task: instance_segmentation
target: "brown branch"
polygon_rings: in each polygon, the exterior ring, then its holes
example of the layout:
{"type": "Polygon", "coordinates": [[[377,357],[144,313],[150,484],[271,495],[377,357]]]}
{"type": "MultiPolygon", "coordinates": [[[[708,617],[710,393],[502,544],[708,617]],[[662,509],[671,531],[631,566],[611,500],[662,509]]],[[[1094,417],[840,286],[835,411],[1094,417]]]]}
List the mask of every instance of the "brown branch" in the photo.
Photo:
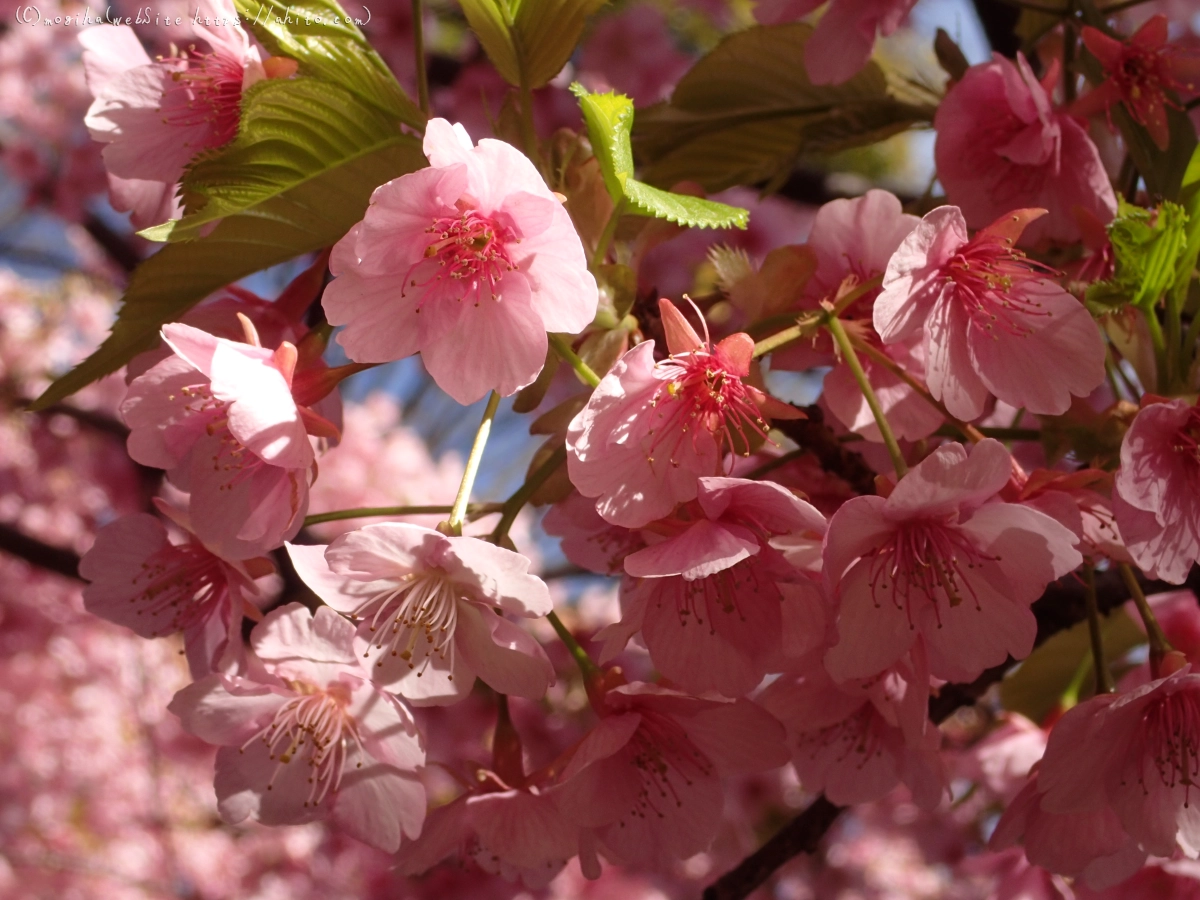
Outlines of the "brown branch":
{"type": "Polygon", "coordinates": [[[838,439],[836,434],[824,423],[824,414],[820,407],[812,405],[800,408],[808,415],[806,419],[773,421],[772,425],[797,443],[800,447],[813,453],[817,458],[823,470],[833,473],[848,483],[858,494],[875,494],[875,473],[860,454],[847,450],[838,439]]]}
{"type": "Polygon", "coordinates": [[[797,855],[814,852],[823,836],[845,808],[833,804],[821,795],[801,813],[778,832],[757,851],[746,858],[734,869],[722,876],[704,891],[702,900],[741,900],[762,884],[780,867],[797,855]]]}
{"type": "Polygon", "coordinates": [[[51,545],[29,536],[8,524],[0,523],[0,551],[22,559],[33,565],[75,580],[82,580],[78,573],[80,556],[73,551],[51,545]]]}

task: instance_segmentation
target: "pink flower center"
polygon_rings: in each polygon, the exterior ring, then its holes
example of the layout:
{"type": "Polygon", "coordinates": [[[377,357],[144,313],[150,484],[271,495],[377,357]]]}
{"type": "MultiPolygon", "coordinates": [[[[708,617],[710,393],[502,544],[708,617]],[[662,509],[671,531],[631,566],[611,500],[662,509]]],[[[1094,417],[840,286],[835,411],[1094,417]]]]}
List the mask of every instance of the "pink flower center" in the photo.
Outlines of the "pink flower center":
{"type": "Polygon", "coordinates": [[[656,364],[656,378],[666,383],[656,388],[650,403],[658,419],[649,433],[651,437],[649,463],[665,454],[671,466],[678,466],[678,449],[689,436],[695,448],[697,440],[711,436],[723,446],[748,456],[752,434],[764,439],[769,431],[769,425],[761,414],[752,388],[744,383],[739,375],[729,370],[715,355],[704,350],[674,355],[656,364]]]}
{"type": "Polygon", "coordinates": [[[975,325],[991,333],[997,329],[1006,334],[1019,337],[1032,333],[1032,329],[1018,317],[1027,316],[1049,316],[1042,309],[1042,304],[1022,288],[1029,283],[1039,281],[1055,270],[1038,262],[1029,260],[1024,254],[997,240],[977,236],[942,266],[942,275],[953,287],[955,297],[968,313],[975,325]]]}
{"type": "MultiPolygon", "coordinates": [[[[1185,786],[1185,807],[1190,803],[1190,788],[1200,782],[1200,698],[1195,691],[1185,690],[1170,694],[1147,709],[1139,731],[1139,751],[1142,759],[1151,758],[1163,786],[1171,790],[1180,785],[1185,786]]],[[[1142,768],[1139,780],[1145,790],[1145,772],[1142,768]]]]}
{"type": "Polygon", "coordinates": [[[1187,420],[1183,426],[1176,432],[1171,448],[1183,456],[1187,462],[1195,463],[1199,474],[1200,472],[1200,408],[1193,407],[1189,412],[1187,420]]]}
{"type": "Polygon", "coordinates": [[[1153,49],[1138,46],[1132,43],[1125,43],[1122,48],[1121,56],[1105,73],[1120,94],[1123,101],[1136,121],[1146,125],[1146,111],[1160,103],[1178,109],[1182,108],[1167,96],[1167,90],[1181,91],[1190,88],[1173,75],[1171,63],[1172,48],[1164,46],[1153,49]]]}
{"type": "Polygon", "coordinates": [[[712,776],[714,771],[711,762],[688,738],[682,725],[672,717],[642,710],[642,721],[628,744],[629,761],[637,772],[641,785],[631,814],[636,817],[646,819],[652,816],[662,819],[671,805],[677,808],[684,806],[679,787],[690,787],[697,779],[712,776]]]}
{"type": "Polygon", "coordinates": [[[128,602],[137,605],[137,615],[157,616],[167,613],[171,614],[170,625],[157,632],[156,636],[187,630],[202,623],[215,613],[222,602],[228,599],[228,584],[225,571],[219,559],[202,546],[191,542],[185,545],[164,547],[149,557],[131,581],[141,591],[128,602]]]}
{"type": "Polygon", "coordinates": [[[751,558],[713,575],[689,581],[682,578],[671,578],[663,581],[667,592],[673,592],[680,624],[686,626],[690,621],[700,626],[707,625],[710,634],[715,634],[720,615],[736,615],[745,622],[744,608],[782,602],[777,584],[758,558],[751,558]]]}
{"type": "Polygon", "coordinates": [[[861,770],[875,758],[881,756],[884,750],[884,743],[877,727],[878,717],[870,703],[864,703],[860,709],[842,721],[802,737],[801,745],[810,748],[809,758],[814,761],[834,748],[838,765],[853,759],[855,767],[861,770]]]}
{"type": "MultiPolygon", "coordinates": [[[[335,684],[325,691],[296,681],[288,684],[297,694],[278,709],[271,722],[242,746],[241,753],[256,740],[261,740],[268,750],[269,758],[278,762],[266,790],[273,790],[274,781],[284,766],[299,758],[305,759],[312,770],[308,778],[310,789],[304,807],[319,805],[326,796],[337,791],[351,750],[357,747],[360,757],[364,754],[357,724],[347,710],[350,694],[343,686],[335,684]]],[[[355,768],[361,768],[362,762],[358,761],[355,768]]]]}
{"type": "MultiPolygon", "coordinates": [[[[410,669],[415,668],[414,656],[418,643],[423,641],[428,651],[418,677],[423,674],[433,656],[448,660],[452,671],[454,662],[454,635],[457,622],[458,604],[462,591],[438,570],[407,575],[398,583],[363,602],[352,614],[367,621],[373,649],[385,652],[406,661],[410,669]]],[[[375,665],[383,666],[382,655],[375,665]]]]}
{"type": "Polygon", "coordinates": [[[473,295],[476,307],[485,299],[498,296],[497,287],[508,272],[516,269],[506,245],[518,242],[509,229],[475,210],[467,210],[457,217],[442,217],[434,221],[425,231],[434,238],[424,251],[424,259],[436,262],[433,274],[423,282],[413,279],[412,274],[424,261],[413,266],[405,277],[406,285],[401,294],[409,287],[460,285],[459,302],[473,295]]]}
{"type": "Polygon", "coordinates": [[[870,562],[871,585],[876,607],[880,606],[879,593],[883,592],[899,607],[905,609],[911,627],[915,627],[913,616],[914,605],[926,601],[932,605],[940,628],[941,620],[940,602],[943,598],[951,608],[958,606],[969,596],[978,610],[981,606],[967,574],[988,562],[998,562],[1000,557],[984,555],[959,528],[946,523],[926,520],[905,523],[896,528],[884,544],[877,548],[870,562]]]}
{"type": "Polygon", "coordinates": [[[200,53],[193,46],[180,57],[184,65],[170,75],[171,84],[164,92],[160,107],[164,121],[172,125],[186,127],[205,125],[209,126],[209,135],[204,142],[204,147],[219,147],[231,141],[236,135],[239,127],[244,69],[239,60],[213,53],[200,53]]]}

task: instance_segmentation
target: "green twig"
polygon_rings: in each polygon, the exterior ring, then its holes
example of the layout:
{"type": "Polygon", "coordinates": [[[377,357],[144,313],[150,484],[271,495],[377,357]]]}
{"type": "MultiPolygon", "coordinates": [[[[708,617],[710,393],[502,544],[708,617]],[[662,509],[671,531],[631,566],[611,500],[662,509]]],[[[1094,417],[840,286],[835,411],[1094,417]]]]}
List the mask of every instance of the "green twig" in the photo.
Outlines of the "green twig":
{"type": "Polygon", "coordinates": [[[571,348],[570,344],[563,336],[556,334],[549,334],[549,343],[562,360],[569,364],[585,383],[594,388],[599,385],[601,378],[571,348]]]}
{"type": "Polygon", "coordinates": [[[600,671],[587,652],[578,642],[558,617],[554,611],[547,613],[547,618],[558,636],[567,647],[585,679],[588,680],[599,675],[600,671]]]}
{"type": "Polygon", "coordinates": [[[838,347],[843,359],[858,384],[875,419],[884,443],[889,453],[898,479],[907,474],[907,466],[896,438],[891,429],[881,405],[868,380],[849,337],[839,319],[833,317],[826,326],[838,347]]]}
{"type": "Polygon", "coordinates": [[[877,364],[886,369],[902,381],[943,416],[949,426],[974,443],[981,441],[985,436],[980,430],[971,424],[962,422],[950,414],[944,403],[933,397],[928,388],[917,380],[889,357],[865,341],[851,337],[852,344],[877,364]]]}
{"type": "Polygon", "coordinates": [[[614,237],[621,217],[624,211],[626,203],[624,198],[615,198],[613,209],[598,240],[597,246],[592,258],[592,268],[595,269],[605,264],[609,248],[614,237]]]}
{"type": "MultiPolygon", "coordinates": [[[[370,517],[420,515],[444,515],[452,512],[452,507],[447,505],[407,505],[403,506],[353,508],[311,515],[305,518],[304,523],[305,528],[327,522],[370,517]]],[[[467,508],[468,518],[473,518],[502,510],[501,504],[493,503],[469,504],[467,508]]]]}
{"type": "Polygon", "coordinates": [[[1087,562],[1084,567],[1085,597],[1093,666],[1095,674],[1095,694],[1112,693],[1115,687],[1104,653],[1102,630],[1097,603],[1094,566],[1087,562]]]}
{"type": "Polygon", "coordinates": [[[480,464],[500,398],[497,392],[493,391],[490,395],[480,424],[476,433],[460,486],[446,525],[451,534],[461,534],[461,526],[466,513],[469,498],[480,464]]]}
{"type": "Polygon", "coordinates": [[[1147,633],[1152,677],[1158,678],[1163,657],[1173,649],[1152,611],[1134,572],[1128,564],[1122,563],[1118,566],[1123,579],[1134,601],[1147,633]]]}

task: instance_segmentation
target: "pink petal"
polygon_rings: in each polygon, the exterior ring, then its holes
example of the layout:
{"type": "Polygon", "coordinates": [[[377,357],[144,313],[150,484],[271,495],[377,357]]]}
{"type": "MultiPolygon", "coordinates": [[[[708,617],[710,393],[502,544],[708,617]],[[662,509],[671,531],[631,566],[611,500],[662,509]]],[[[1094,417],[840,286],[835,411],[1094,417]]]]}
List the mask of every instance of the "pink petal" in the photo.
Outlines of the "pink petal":
{"type": "Polygon", "coordinates": [[[530,287],[524,276],[511,271],[503,280],[495,297],[483,300],[472,308],[465,310],[458,324],[452,332],[422,348],[422,358],[427,370],[441,388],[460,404],[469,405],[493,390],[506,397],[532,382],[542,370],[548,344],[544,324],[530,306],[530,287]]]}
{"type": "Polygon", "coordinates": [[[180,719],[184,729],[211,744],[237,747],[248,741],[270,722],[277,710],[289,699],[281,689],[267,685],[230,679],[214,673],[178,691],[168,706],[169,710],[180,719]]]}
{"type": "Polygon", "coordinates": [[[985,439],[973,447],[969,456],[962,444],[944,444],[901,479],[884,506],[886,514],[895,519],[918,516],[943,516],[962,507],[973,507],[992,497],[1006,485],[1012,474],[1012,458],[1003,444],[993,439],[985,439]]]}
{"type": "Polygon", "coordinates": [[[555,680],[554,669],[540,644],[522,629],[486,608],[482,608],[470,603],[459,603],[455,638],[457,648],[467,664],[484,682],[500,693],[524,697],[535,700],[540,699],[555,680]]]}
{"type": "Polygon", "coordinates": [[[637,577],[659,577],[680,575],[690,581],[716,574],[758,553],[761,547],[750,531],[737,526],[724,526],[705,519],[693,524],[683,533],[629,555],[625,560],[625,573],[637,577]]]}

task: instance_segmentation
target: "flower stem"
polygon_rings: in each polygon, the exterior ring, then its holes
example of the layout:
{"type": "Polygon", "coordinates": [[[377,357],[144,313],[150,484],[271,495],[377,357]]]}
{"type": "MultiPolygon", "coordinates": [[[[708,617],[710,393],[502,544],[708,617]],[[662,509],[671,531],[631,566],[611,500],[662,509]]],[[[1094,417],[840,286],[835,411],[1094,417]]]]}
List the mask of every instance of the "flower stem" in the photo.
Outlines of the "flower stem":
{"type": "Polygon", "coordinates": [[[1170,382],[1170,376],[1167,351],[1165,338],[1155,308],[1143,310],[1153,347],[1156,365],[1157,392],[1164,394],[1168,393],[1168,386],[1170,382]]]}
{"type": "Polygon", "coordinates": [[[795,317],[795,324],[758,341],[755,345],[753,357],[758,358],[795,340],[809,335],[819,327],[827,324],[830,318],[835,318],[868,293],[880,287],[883,275],[862,282],[836,299],[833,307],[827,307],[827,311],[802,313],[795,317]]]}
{"type": "Polygon", "coordinates": [[[478,471],[500,398],[499,394],[493,391],[490,395],[472,446],[461,483],[449,517],[445,524],[452,535],[459,535],[468,505],[469,496],[478,471]]]}
{"type": "Polygon", "coordinates": [[[877,364],[884,368],[903,381],[928,403],[941,413],[949,425],[973,443],[977,443],[985,438],[984,433],[974,426],[960,421],[951,415],[943,403],[932,396],[927,387],[913,377],[888,356],[860,339],[851,338],[855,348],[861,351],[877,364]]]}
{"type": "Polygon", "coordinates": [[[605,264],[609,248],[614,237],[621,217],[624,211],[625,205],[624,197],[614,199],[613,209],[598,240],[597,246],[592,258],[592,268],[594,269],[605,264]]]}
{"type": "Polygon", "coordinates": [[[1173,649],[1152,611],[1133,570],[1127,563],[1120,563],[1119,568],[1123,579],[1137,608],[1146,630],[1149,643],[1149,654],[1152,677],[1158,678],[1163,658],[1173,649]]]}
{"type": "MultiPolygon", "coordinates": [[[[407,505],[403,506],[352,508],[311,515],[305,518],[303,526],[307,527],[327,522],[370,517],[391,516],[449,514],[453,507],[445,505],[407,505]]],[[[501,504],[493,503],[469,504],[467,508],[468,517],[471,518],[502,510],[501,504]]]]}
{"type": "Polygon", "coordinates": [[[422,112],[428,117],[430,110],[427,73],[424,48],[424,43],[422,9],[422,0],[412,0],[412,21],[416,75],[419,105],[422,112]]]}
{"type": "Polygon", "coordinates": [[[1097,602],[1094,567],[1090,562],[1084,565],[1085,598],[1087,609],[1087,617],[1095,679],[1095,694],[1112,693],[1115,687],[1104,653],[1102,630],[1097,602]]]}
{"type": "Polygon", "coordinates": [[[907,472],[907,466],[895,436],[891,429],[881,405],[870,384],[856,353],[853,345],[840,320],[832,317],[826,326],[838,347],[843,359],[858,384],[875,419],[884,443],[891,457],[897,478],[902,478],[907,472]]]}
{"type": "Polygon", "coordinates": [[[600,675],[600,670],[590,657],[587,652],[578,642],[558,617],[554,611],[550,611],[547,615],[548,620],[561,640],[570,652],[586,681],[600,675]]]}
{"type": "Polygon", "coordinates": [[[540,149],[533,118],[532,99],[532,92],[522,72],[520,91],[520,127],[526,155],[534,162],[536,168],[541,172],[542,170],[540,149]]]}
{"type": "Polygon", "coordinates": [[[566,450],[563,446],[556,449],[537,470],[530,475],[517,491],[510,496],[501,507],[501,517],[490,537],[491,541],[499,545],[507,536],[513,522],[530,498],[566,460],[566,450]]]}
{"type": "Polygon", "coordinates": [[[550,344],[561,359],[569,364],[585,383],[594,388],[599,385],[601,378],[572,350],[568,341],[559,334],[548,334],[550,344]]]}

